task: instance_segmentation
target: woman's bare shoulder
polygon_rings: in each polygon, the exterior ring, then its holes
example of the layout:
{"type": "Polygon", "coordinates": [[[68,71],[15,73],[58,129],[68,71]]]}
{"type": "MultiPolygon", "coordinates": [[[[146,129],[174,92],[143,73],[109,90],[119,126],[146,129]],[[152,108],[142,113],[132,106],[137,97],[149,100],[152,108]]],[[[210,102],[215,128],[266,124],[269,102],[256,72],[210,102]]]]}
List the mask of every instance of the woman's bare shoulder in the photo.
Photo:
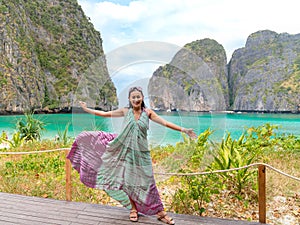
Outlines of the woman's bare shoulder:
{"type": "Polygon", "coordinates": [[[154,115],[156,115],[156,114],[153,110],[149,108],[145,108],[145,111],[150,119],[152,119],[150,118],[154,115]]]}

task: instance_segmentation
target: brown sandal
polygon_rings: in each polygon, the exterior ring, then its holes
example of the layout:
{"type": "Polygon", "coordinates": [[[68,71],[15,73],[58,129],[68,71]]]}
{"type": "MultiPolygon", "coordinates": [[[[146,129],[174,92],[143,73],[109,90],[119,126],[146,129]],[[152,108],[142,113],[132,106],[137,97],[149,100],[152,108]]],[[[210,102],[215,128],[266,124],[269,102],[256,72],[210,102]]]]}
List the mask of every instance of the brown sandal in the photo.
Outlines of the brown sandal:
{"type": "Polygon", "coordinates": [[[169,217],[166,212],[163,212],[163,215],[161,215],[157,214],[157,218],[158,220],[163,222],[167,224],[173,225],[175,224],[175,220],[174,222],[173,218],[169,217]]]}
{"type": "Polygon", "coordinates": [[[130,212],[130,213],[129,217],[130,221],[134,222],[138,222],[138,214],[137,210],[133,210],[133,208],[130,212]]]}

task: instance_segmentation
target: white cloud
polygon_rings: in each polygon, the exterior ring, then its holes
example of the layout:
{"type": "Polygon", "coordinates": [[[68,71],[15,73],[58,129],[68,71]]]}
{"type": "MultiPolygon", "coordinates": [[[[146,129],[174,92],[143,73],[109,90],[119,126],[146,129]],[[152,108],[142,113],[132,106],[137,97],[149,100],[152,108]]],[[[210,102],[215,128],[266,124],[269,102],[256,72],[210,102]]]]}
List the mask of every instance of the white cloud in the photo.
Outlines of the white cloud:
{"type": "Polygon", "coordinates": [[[144,41],[161,41],[181,46],[193,41],[205,38],[210,38],[215,40],[221,44],[225,49],[229,60],[234,50],[244,46],[247,38],[250,34],[260,30],[268,29],[279,33],[286,32],[292,34],[300,33],[300,21],[298,17],[300,6],[300,1],[296,0],[210,0],[146,0],[126,1],[126,5],[121,5],[122,1],[113,0],[114,2],[97,0],[79,0],[79,3],[82,7],[85,13],[91,20],[97,30],[100,31],[103,41],[104,51],[107,53],[128,44],[144,41]]]}
{"type": "Polygon", "coordinates": [[[85,12],[91,19],[96,29],[100,31],[103,39],[104,50],[107,52],[126,44],[133,43],[139,41],[164,41],[179,45],[183,45],[192,41],[208,37],[216,40],[223,45],[226,50],[229,58],[234,49],[241,47],[241,40],[245,41],[250,34],[259,30],[268,29],[278,32],[296,33],[300,32],[300,21],[297,16],[300,5],[299,0],[287,0],[283,1],[269,0],[253,0],[249,1],[231,0],[146,0],[131,1],[128,5],[123,5],[106,1],[100,1],[96,3],[90,0],[79,0],[79,3],[85,12]],[[233,44],[237,40],[236,45],[233,44]]]}

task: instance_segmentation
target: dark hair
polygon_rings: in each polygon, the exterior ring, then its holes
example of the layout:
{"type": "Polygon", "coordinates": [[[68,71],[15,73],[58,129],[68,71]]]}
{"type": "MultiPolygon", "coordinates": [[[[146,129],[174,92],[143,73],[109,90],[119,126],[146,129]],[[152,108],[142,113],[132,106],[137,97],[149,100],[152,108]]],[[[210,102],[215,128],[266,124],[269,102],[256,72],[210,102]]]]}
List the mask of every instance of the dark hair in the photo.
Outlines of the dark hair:
{"type": "MultiPolygon", "coordinates": [[[[143,92],[141,87],[137,86],[133,87],[132,86],[129,90],[128,99],[130,96],[130,95],[133,91],[137,91],[141,93],[144,98],[143,92]]],[[[141,106],[142,109],[146,108],[146,106],[144,102],[144,101],[143,99],[141,106]]],[[[129,108],[132,108],[131,102],[129,100],[129,108]]]]}

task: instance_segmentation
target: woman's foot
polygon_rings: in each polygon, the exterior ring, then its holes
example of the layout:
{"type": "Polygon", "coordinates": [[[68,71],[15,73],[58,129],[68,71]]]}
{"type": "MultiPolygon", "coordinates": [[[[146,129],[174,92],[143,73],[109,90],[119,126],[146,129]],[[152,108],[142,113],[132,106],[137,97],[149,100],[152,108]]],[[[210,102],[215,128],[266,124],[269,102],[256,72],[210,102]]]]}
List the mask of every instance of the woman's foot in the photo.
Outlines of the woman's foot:
{"type": "Polygon", "coordinates": [[[166,212],[162,211],[162,212],[157,213],[157,218],[158,220],[163,222],[167,224],[174,225],[175,223],[173,219],[174,218],[169,217],[166,212]]]}
{"type": "Polygon", "coordinates": [[[130,211],[130,213],[129,217],[130,221],[134,222],[138,222],[138,214],[137,210],[133,209],[130,211]]]}

